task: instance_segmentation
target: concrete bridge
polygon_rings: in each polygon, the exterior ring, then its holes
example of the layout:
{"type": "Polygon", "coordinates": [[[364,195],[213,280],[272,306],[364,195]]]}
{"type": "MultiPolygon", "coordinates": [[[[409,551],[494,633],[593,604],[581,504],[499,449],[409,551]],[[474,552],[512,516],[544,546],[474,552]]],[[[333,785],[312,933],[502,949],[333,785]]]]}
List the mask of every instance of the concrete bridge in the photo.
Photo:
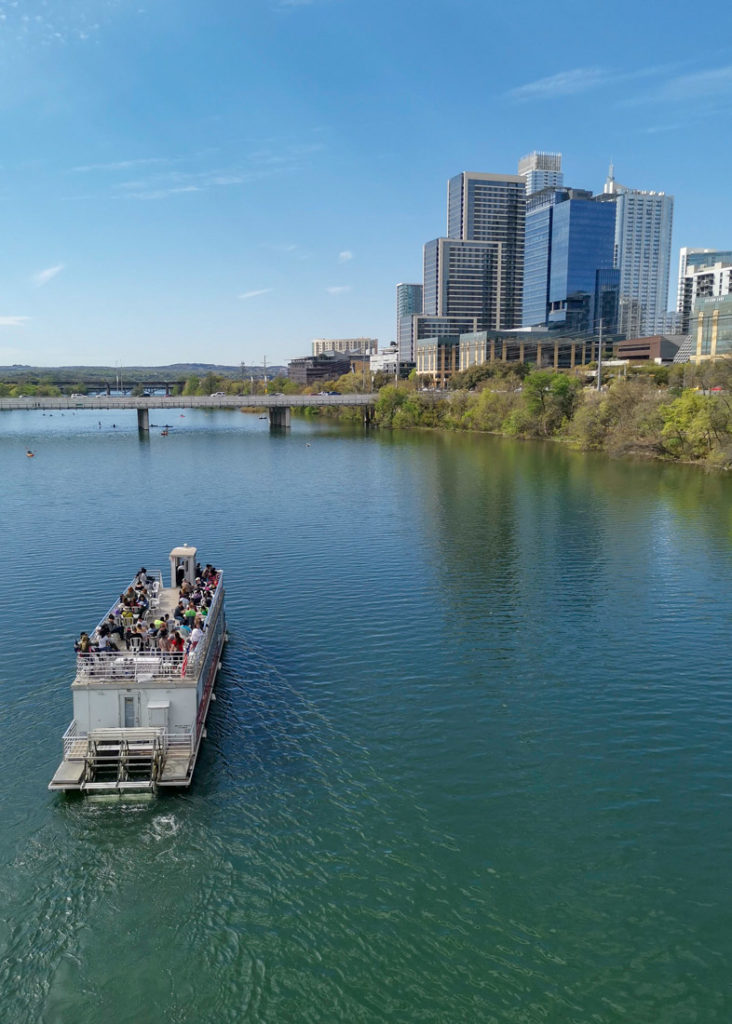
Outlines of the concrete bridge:
{"type": "Polygon", "coordinates": [[[137,409],[138,429],[144,433],[149,432],[149,409],[168,409],[172,410],[190,408],[207,409],[258,409],[267,410],[271,428],[286,429],[290,427],[291,409],[309,407],[343,407],[358,408],[363,411],[364,425],[371,423],[378,394],[344,394],[340,395],[277,395],[168,396],[114,397],[105,395],[93,396],[68,396],[54,397],[32,396],[13,398],[0,398],[0,411],[19,410],[30,410],[137,409]]]}

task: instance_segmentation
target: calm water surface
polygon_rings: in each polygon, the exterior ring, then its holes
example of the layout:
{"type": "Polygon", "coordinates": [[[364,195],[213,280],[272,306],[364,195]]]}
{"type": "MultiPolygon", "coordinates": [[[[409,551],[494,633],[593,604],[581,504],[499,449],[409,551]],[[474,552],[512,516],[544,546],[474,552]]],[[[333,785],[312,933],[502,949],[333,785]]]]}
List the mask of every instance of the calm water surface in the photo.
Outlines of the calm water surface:
{"type": "Polygon", "coordinates": [[[730,673],[732,481],[675,467],[636,465],[489,438],[351,432],[298,420],[288,435],[270,436],[266,422],[238,413],[188,411],[166,436],[139,441],[134,413],[0,413],[0,523],[4,545],[0,742],[0,1021],[4,1024],[323,1022],[707,1024],[732,1020],[730,889],[732,782],[730,673]],[[195,784],[188,792],[133,805],[64,799],[46,792],[70,717],[74,637],[94,624],[141,564],[165,569],[169,548],[185,541],[226,571],[229,642],[195,784]]]}

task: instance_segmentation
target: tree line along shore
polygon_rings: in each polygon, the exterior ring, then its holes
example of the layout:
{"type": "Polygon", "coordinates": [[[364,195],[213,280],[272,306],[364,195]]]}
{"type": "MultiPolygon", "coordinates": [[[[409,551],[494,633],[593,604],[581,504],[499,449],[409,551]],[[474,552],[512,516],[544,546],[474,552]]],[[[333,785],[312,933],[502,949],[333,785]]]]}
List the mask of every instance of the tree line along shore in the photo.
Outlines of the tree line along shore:
{"type": "MultiPolygon", "coordinates": [[[[697,463],[722,471],[732,468],[732,360],[720,359],[699,364],[647,365],[626,368],[622,376],[605,375],[599,391],[584,371],[536,370],[526,364],[490,362],[453,375],[442,392],[430,391],[428,381],[415,375],[396,383],[387,374],[350,374],[304,388],[282,375],[269,380],[240,380],[210,372],[200,376],[192,375],[179,385],[178,394],[205,395],[217,392],[243,396],[259,393],[304,394],[325,390],[347,393],[378,391],[374,422],[382,427],[400,429],[426,428],[483,432],[521,438],[553,439],[583,450],[603,450],[612,455],[697,463]]],[[[0,380],[0,396],[63,394],[62,390],[50,384],[0,380]]],[[[306,407],[303,415],[335,417],[343,421],[361,419],[358,409],[306,407]]]]}
{"type": "MultiPolygon", "coordinates": [[[[723,359],[700,364],[652,365],[624,368],[622,375],[603,374],[601,390],[583,373],[533,369],[525,364],[487,363],[453,375],[444,391],[437,394],[422,390],[423,380],[415,379],[381,387],[375,409],[375,422],[385,428],[426,428],[483,432],[521,438],[551,439],[585,451],[604,451],[615,457],[627,456],[699,464],[718,471],[732,468],[732,361],[723,359]]],[[[318,410],[319,415],[359,416],[355,410],[318,410]]],[[[335,389],[349,381],[334,381],[335,389]]]]}

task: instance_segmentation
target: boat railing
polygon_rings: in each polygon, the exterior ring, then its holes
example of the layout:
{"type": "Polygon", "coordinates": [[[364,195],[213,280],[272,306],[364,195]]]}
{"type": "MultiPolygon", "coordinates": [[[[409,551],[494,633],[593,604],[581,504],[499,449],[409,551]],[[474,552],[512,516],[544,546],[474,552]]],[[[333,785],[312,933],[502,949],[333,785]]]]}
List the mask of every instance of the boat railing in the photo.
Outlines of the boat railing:
{"type": "MultiPolygon", "coordinates": [[[[139,732],[147,735],[152,730],[158,733],[160,738],[159,745],[165,752],[172,748],[192,752],[194,748],[194,734],[190,727],[177,731],[171,731],[153,726],[140,728],[139,732]]],[[[74,719],[65,732],[63,737],[64,759],[69,760],[84,760],[87,755],[90,734],[81,730],[74,719]]],[[[112,732],[124,735],[128,742],[135,740],[136,728],[126,728],[122,730],[106,730],[111,736],[112,732]]],[[[103,730],[93,730],[92,734],[98,737],[103,730]]]]}
{"type": "Polygon", "coordinates": [[[140,682],[161,679],[169,680],[183,675],[183,663],[186,655],[179,653],[157,653],[153,651],[137,654],[121,651],[113,651],[109,653],[101,652],[78,653],[77,658],[77,678],[96,678],[102,680],[135,680],[140,682]]]}

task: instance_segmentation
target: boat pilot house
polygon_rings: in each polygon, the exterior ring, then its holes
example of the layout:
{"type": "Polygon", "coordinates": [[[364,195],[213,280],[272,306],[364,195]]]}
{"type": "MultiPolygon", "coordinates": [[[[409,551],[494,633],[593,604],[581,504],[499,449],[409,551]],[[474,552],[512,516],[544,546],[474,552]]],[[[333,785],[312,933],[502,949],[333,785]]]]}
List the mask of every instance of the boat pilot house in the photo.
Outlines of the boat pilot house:
{"type": "Polygon", "coordinates": [[[191,783],[226,636],[222,571],[210,565],[199,566],[196,548],[184,545],[170,551],[170,585],[166,587],[161,573],[141,569],[91,634],[83,632],[77,644],[76,676],[72,685],[73,719],[63,738],[64,756],[49,786],[50,790],[117,793],[154,791],[158,787],[186,787],[191,783]]]}

